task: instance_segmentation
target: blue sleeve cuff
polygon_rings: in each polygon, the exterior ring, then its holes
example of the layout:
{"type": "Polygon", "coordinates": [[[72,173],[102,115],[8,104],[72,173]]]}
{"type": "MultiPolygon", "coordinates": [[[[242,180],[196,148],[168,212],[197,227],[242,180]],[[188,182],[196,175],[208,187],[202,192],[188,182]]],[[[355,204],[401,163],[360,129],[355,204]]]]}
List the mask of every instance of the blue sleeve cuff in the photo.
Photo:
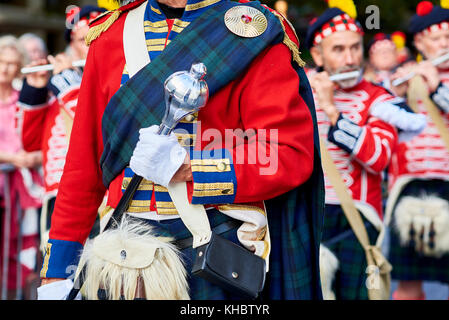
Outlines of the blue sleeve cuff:
{"type": "Polygon", "coordinates": [[[437,88],[434,92],[430,94],[430,97],[441,110],[446,113],[449,113],[449,88],[441,82],[437,88]]]}
{"type": "Polygon", "coordinates": [[[192,204],[225,204],[234,203],[237,189],[237,181],[231,153],[225,149],[220,150],[202,151],[193,151],[191,154],[191,161],[193,177],[193,183],[192,204]]]}
{"type": "Polygon", "coordinates": [[[25,78],[19,97],[19,104],[24,105],[30,108],[39,107],[46,104],[48,100],[48,87],[40,88],[36,88],[29,85],[25,78]]]}
{"type": "Polygon", "coordinates": [[[53,92],[58,98],[60,98],[70,91],[80,86],[82,80],[82,76],[76,71],[71,69],[67,69],[52,77],[48,85],[49,90],[53,92]]]}
{"type": "Polygon", "coordinates": [[[41,278],[66,278],[73,277],[76,271],[83,248],[82,244],[76,242],[50,239],[47,244],[46,250],[45,252],[43,265],[40,274],[41,278]]]}
{"type": "Polygon", "coordinates": [[[328,140],[347,152],[352,154],[356,148],[358,140],[362,133],[363,129],[359,126],[343,116],[341,113],[335,126],[330,126],[328,134],[328,140]]]}

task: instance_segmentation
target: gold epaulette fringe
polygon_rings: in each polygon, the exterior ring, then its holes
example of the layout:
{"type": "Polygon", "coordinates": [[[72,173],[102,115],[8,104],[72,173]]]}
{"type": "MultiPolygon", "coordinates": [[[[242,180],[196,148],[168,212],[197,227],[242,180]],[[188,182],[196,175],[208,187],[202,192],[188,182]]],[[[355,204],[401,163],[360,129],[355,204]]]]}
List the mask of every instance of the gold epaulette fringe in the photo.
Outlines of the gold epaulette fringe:
{"type": "Polygon", "coordinates": [[[293,60],[301,67],[305,67],[306,63],[301,59],[299,49],[297,45],[290,39],[287,33],[284,25],[283,22],[285,20],[283,16],[278,13],[274,11],[271,12],[279,19],[284,32],[284,36],[283,43],[289,48],[292,53],[293,60]]]}
{"type": "Polygon", "coordinates": [[[92,27],[90,28],[85,40],[85,41],[87,45],[88,46],[104,32],[109,29],[112,25],[120,16],[122,12],[119,10],[113,10],[111,15],[107,20],[100,24],[92,27]]]}

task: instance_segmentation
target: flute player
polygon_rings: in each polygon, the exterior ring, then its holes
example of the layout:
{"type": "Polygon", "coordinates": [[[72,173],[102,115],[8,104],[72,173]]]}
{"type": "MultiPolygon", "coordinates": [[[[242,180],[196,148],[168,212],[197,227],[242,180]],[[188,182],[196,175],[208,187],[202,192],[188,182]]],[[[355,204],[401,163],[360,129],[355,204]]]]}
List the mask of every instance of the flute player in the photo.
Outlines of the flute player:
{"type": "MultiPolygon", "coordinates": [[[[43,162],[45,193],[41,218],[41,243],[43,247],[48,239],[48,232],[53,208],[64,166],[72,124],[75,113],[82,76],[82,69],[72,68],[72,61],[87,58],[88,48],[83,41],[89,29],[88,22],[106,10],[93,6],[87,6],[82,8],[75,7],[72,11],[67,14],[67,27],[65,31],[65,39],[70,48],[71,56],[64,54],[60,54],[55,57],[48,56],[50,61],[54,67],[53,74],[44,71],[27,74],[19,99],[19,104],[24,111],[22,142],[26,151],[30,152],[39,150],[43,152],[43,162]]],[[[42,59],[33,62],[30,66],[36,66],[48,63],[46,59],[42,59]]]]}
{"type": "MultiPolygon", "coordinates": [[[[392,164],[389,171],[389,198],[386,211],[387,223],[392,214],[389,259],[393,266],[392,278],[400,281],[397,289],[393,294],[393,300],[426,300],[422,284],[423,281],[437,281],[449,284],[449,257],[447,243],[444,238],[449,232],[448,220],[449,216],[449,154],[443,138],[448,127],[449,97],[449,61],[436,66],[431,62],[449,53],[449,9],[434,5],[426,0],[417,5],[417,13],[410,20],[409,31],[413,36],[414,44],[425,60],[410,68],[398,70],[394,78],[399,78],[412,71],[423,79],[422,85],[409,90],[409,101],[417,101],[416,107],[419,112],[427,117],[428,126],[422,133],[410,141],[399,144],[392,157],[392,164]],[[429,109],[433,101],[437,108],[429,109]],[[442,122],[442,126],[436,126],[437,122],[442,122]],[[424,87],[421,92],[418,87],[424,87]]],[[[395,89],[404,96],[411,81],[395,89]]]]}

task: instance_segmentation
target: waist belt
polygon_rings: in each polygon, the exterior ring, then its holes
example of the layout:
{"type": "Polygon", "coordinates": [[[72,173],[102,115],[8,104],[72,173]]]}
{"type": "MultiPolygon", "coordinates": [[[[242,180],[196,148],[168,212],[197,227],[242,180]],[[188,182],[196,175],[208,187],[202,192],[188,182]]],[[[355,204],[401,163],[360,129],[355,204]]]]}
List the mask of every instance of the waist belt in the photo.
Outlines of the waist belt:
{"type": "MultiPolygon", "coordinates": [[[[233,229],[237,228],[241,226],[243,222],[238,220],[233,219],[220,224],[211,229],[214,233],[218,234],[222,234],[233,229]]],[[[173,244],[180,250],[182,250],[192,246],[193,244],[193,237],[189,237],[189,238],[182,239],[174,241],[173,244]]]]}

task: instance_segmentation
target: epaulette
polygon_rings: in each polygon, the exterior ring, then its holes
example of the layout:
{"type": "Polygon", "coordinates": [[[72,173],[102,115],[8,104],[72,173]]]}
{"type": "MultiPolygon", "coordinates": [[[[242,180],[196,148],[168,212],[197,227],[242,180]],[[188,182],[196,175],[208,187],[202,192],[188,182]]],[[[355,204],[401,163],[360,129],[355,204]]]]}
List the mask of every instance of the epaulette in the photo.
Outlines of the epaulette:
{"type": "Polygon", "coordinates": [[[95,18],[90,21],[89,23],[89,27],[90,27],[105,16],[111,13],[113,13],[111,12],[115,10],[110,10],[105,12],[104,12],[95,18]]]}
{"type": "Polygon", "coordinates": [[[275,10],[270,8],[266,5],[262,4],[262,6],[269,10],[269,11],[279,19],[284,32],[284,38],[283,43],[289,48],[292,53],[293,59],[300,67],[305,67],[306,63],[302,60],[300,56],[301,52],[299,52],[299,38],[293,26],[290,21],[281,14],[275,10]],[[294,40],[288,35],[287,29],[293,34],[294,40]]]}
{"type": "Polygon", "coordinates": [[[126,12],[135,8],[147,0],[135,0],[128,4],[117,9],[105,12],[96,18],[88,24],[91,26],[87,35],[85,41],[88,47],[95,40],[104,32],[108,30],[118,19],[122,13],[126,12]],[[107,15],[111,15],[104,22],[94,25],[95,23],[99,21],[107,15]]]}

